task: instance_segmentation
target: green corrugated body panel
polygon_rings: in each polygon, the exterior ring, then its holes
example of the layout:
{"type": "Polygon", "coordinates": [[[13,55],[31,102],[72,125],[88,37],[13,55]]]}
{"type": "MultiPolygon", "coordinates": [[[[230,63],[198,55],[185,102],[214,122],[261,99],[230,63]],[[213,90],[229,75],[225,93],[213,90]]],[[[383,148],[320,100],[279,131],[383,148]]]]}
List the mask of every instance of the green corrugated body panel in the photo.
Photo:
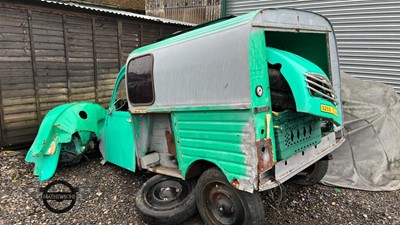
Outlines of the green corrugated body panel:
{"type": "Polygon", "coordinates": [[[171,114],[175,138],[179,168],[182,172],[182,174],[185,178],[188,169],[191,164],[198,160],[205,160],[213,163],[219,167],[225,174],[230,182],[233,178],[249,180],[248,172],[251,166],[248,165],[247,156],[244,150],[254,151],[254,135],[251,110],[233,110],[231,111],[210,111],[188,112],[175,112],[171,114]]]}
{"type": "Polygon", "coordinates": [[[220,32],[225,29],[228,29],[232,27],[237,26],[240,24],[248,22],[251,23],[254,17],[259,11],[259,10],[250,13],[217,23],[207,26],[173,37],[164,40],[150,45],[144,46],[133,51],[131,54],[140,54],[153,51],[154,50],[160,48],[178,43],[184,41],[208,35],[215,32],[220,32]]]}
{"type": "Polygon", "coordinates": [[[296,106],[297,111],[311,114],[325,118],[331,119],[338,125],[342,124],[341,114],[339,108],[329,101],[324,99],[311,96],[308,90],[304,74],[307,72],[312,72],[320,74],[326,77],[328,77],[319,67],[310,61],[292,53],[273,48],[267,47],[267,61],[272,64],[276,64],[278,63],[282,65],[281,71],[283,75],[287,81],[292,91],[295,100],[296,106]],[[337,116],[332,114],[321,111],[321,106],[322,104],[333,107],[337,110],[338,114],[337,116]]]}
{"type": "Polygon", "coordinates": [[[26,156],[26,161],[35,163],[34,174],[38,176],[39,180],[42,181],[49,179],[54,175],[58,162],[61,149],[61,144],[70,142],[73,134],[78,133],[83,147],[88,143],[91,132],[94,133],[100,139],[103,128],[106,110],[98,104],[86,102],[81,102],[79,103],[72,103],[61,105],[49,111],[42,122],[36,137],[26,156]],[[85,119],[78,114],[83,111],[87,114],[87,118],[85,119]]]}

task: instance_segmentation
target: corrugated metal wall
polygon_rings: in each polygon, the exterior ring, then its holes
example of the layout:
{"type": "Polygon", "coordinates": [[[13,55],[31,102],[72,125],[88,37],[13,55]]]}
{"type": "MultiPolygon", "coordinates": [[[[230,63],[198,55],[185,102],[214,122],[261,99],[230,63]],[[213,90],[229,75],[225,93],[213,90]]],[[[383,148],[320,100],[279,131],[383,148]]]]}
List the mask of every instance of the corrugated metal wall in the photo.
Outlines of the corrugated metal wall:
{"type": "Polygon", "coordinates": [[[199,24],[203,23],[220,18],[221,12],[221,0],[146,0],[146,15],[177,20],[192,23],[199,24]]]}
{"type": "Polygon", "coordinates": [[[162,35],[170,34],[182,28],[182,26],[152,22],[145,20],[116,18],[87,13],[79,13],[71,11],[19,4],[0,3],[0,120],[1,132],[0,147],[22,144],[31,142],[36,135],[38,126],[48,111],[58,105],[69,102],[84,101],[96,102],[104,106],[108,105],[117,73],[131,51],[140,46],[151,43],[162,35]]]}
{"type": "Polygon", "coordinates": [[[397,92],[400,93],[400,1],[394,0],[343,0],[272,0],[268,1],[242,0],[227,0],[227,15],[238,15],[262,8],[273,7],[287,7],[301,9],[319,13],[327,17],[333,23],[337,38],[341,68],[352,75],[363,79],[381,82],[388,84],[393,85],[397,92]]]}

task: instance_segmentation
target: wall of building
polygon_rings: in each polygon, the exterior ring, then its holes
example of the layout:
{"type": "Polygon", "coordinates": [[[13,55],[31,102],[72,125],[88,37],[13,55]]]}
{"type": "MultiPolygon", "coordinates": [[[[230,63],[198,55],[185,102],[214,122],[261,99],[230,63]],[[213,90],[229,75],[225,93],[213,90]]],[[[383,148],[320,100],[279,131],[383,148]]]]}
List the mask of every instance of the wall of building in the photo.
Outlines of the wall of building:
{"type": "Polygon", "coordinates": [[[223,10],[222,3],[223,0],[146,0],[146,15],[154,16],[158,17],[183,21],[191,23],[199,24],[203,23],[220,18],[221,12],[223,10]]]}
{"type": "Polygon", "coordinates": [[[359,0],[349,0],[345,1],[331,0],[326,0],[322,1],[316,0],[280,0],[258,1],[236,0],[227,0],[227,15],[240,15],[255,10],[263,8],[271,8],[285,7],[294,8],[311,11],[324,15],[331,21],[335,30],[337,39],[341,69],[356,77],[373,81],[382,82],[391,85],[400,93],[400,1],[389,0],[383,1],[359,0]]]}
{"type": "Polygon", "coordinates": [[[0,116],[1,133],[0,147],[23,144],[32,142],[37,133],[38,127],[46,113],[55,106],[69,102],[85,101],[96,102],[104,106],[108,106],[115,79],[120,67],[124,64],[129,53],[140,46],[152,43],[161,36],[167,35],[185,27],[180,25],[168,24],[141,19],[129,18],[102,13],[94,13],[89,10],[82,10],[58,7],[53,9],[46,5],[33,5],[2,2],[0,6],[0,116]]]}

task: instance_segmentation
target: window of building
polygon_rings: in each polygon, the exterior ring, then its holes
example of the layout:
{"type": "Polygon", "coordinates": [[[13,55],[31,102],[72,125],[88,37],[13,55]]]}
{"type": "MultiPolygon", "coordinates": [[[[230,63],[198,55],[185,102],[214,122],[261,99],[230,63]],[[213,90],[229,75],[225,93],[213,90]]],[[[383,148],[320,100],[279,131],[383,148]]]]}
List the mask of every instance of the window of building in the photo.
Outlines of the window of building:
{"type": "Polygon", "coordinates": [[[128,65],[127,72],[128,97],[130,102],[134,105],[151,105],[154,101],[153,78],[153,55],[145,55],[131,60],[128,65]]]}

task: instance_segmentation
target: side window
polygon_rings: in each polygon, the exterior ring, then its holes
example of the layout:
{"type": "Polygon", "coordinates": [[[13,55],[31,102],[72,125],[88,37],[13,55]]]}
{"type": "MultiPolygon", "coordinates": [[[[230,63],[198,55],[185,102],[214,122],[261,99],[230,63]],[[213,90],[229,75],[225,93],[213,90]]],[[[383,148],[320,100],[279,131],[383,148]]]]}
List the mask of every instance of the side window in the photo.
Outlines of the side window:
{"type": "Polygon", "coordinates": [[[134,105],[151,105],[154,101],[153,78],[153,55],[145,55],[131,60],[128,65],[127,72],[128,70],[127,77],[128,93],[129,101],[134,105]]]}
{"type": "Polygon", "coordinates": [[[125,78],[123,78],[119,83],[117,89],[114,105],[116,111],[126,111],[128,110],[128,106],[126,94],[125,83],[125,78]]]}

